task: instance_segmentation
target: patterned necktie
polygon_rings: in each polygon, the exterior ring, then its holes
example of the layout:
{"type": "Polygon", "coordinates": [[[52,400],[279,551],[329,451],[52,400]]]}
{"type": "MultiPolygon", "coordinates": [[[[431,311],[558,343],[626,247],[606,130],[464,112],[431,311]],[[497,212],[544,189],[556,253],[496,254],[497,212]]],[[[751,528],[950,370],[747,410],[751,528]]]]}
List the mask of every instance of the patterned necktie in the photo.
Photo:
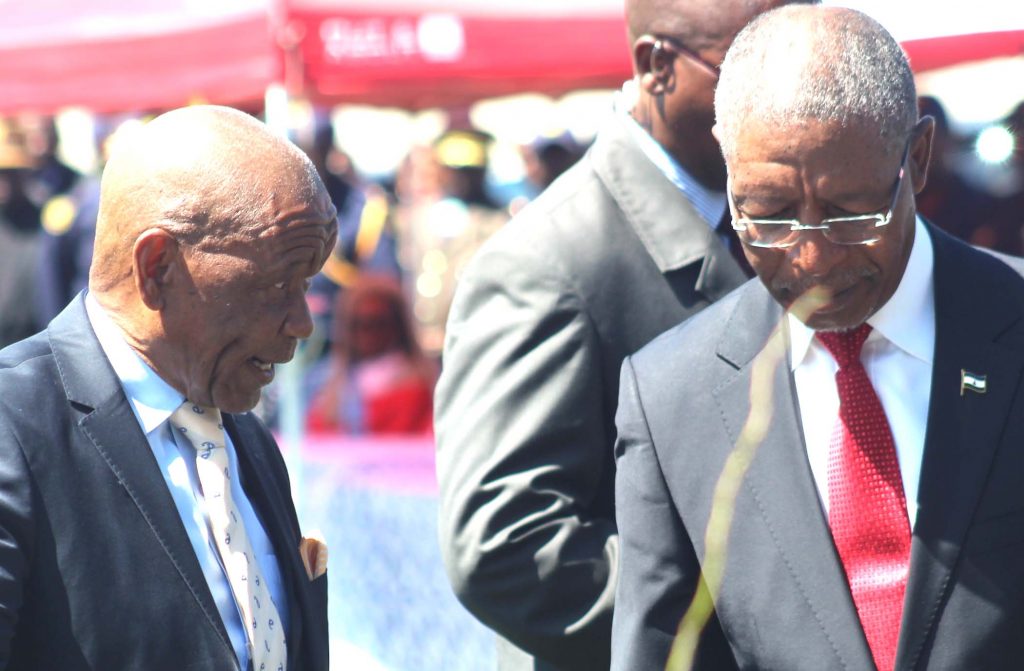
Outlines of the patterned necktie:
{"type": "Polygon", "coordinates": [[[898,637],[908,571],[911,539],[905,496],[892,433],[883,408],[860,360],[861,348],[872,327],[864,324],[854,330],[846,332],[818,332],[817,336],[839,364],[836,380],[840,402],[839,417],[830,442],[828,472],[829,522],[836,547],[844,567],[858,614],[878,671],[888,671],[894,668],[898,637]]]}
{"type": "Polygon", "coordinates": [[[256,671],[286,671],[286,644],[279,614],[261,572],[242,519],[234,503],[230,487],[229,463],[219,409],[199,406],[187,400],[171,416],[171,423],[196,449],[196,467],[206,506],[210,528],[234,597],[242,615],[247,637],[252,668],[256,671]]]}

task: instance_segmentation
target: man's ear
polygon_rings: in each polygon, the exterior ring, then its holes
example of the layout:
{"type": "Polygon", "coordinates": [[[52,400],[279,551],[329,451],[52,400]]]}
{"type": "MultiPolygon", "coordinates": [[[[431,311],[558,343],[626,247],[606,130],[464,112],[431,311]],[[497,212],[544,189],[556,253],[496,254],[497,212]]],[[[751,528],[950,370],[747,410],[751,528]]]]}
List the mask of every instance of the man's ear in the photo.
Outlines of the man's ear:
{"type": "Polygon", "coordinates": [[[911,146],[909,153],[910,159],[909,163],[910,175],[914,193],[918,195],[925,186],[928,170],[931,160],[932,145],[935,128],[935,121],[933,117],[927,115],[922,117],[912,132],[911,146]]]}
{"type": "Polygon", "coordinates": [[[661,42],[652,36],[643,36],[636,40],[633,46],[634,67],[643,90],[652,95],[660,95],[665,91],[673,73],[672,67],[673,57],[672,52],[661,47],[661,42]]]}
{"type": "Polygon", "coordinates": [[[166,297],[165,293],[173,278],[175,265],[180,258],[180,249],[175,239],[166,230],[155,228],[146,230],[137,238],[133,247],[133,272],[136,288],[142,301],[149,309],[157,311],[164,307],[166,297]]]}

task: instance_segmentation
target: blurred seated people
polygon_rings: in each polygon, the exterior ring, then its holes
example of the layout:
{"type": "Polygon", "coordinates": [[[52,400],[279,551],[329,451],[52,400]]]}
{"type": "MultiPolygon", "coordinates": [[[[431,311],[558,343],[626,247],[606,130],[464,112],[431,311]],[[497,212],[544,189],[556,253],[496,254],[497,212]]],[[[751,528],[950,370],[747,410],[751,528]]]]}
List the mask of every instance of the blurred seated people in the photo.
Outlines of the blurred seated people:
{"type": "Polygon", "coordinates": [[[1006,118],[1004,124],[1014,137],[1014,149],[1009,159],[1007,167],[1010,173],[1011,186],[1006,194],[999,197],[995,203],[993,215],[988,223],[980,228],[972,238],[972,242],[1013,255],[1024,255],[1024,101],[1006,118]]]}
{"type": "Polygon", "coordinates": [[[31,196],[33,160],[26,147],[25,136],[14,123],[0,118],[0,348],[32,335],[42,327],[35,317],[31,298],[38,255],[40,223],[40,206],[31,196]]]}
{"type": "Polygon", "coordinates": [[[432,397],[436,374],[433,364],[426,359],[417,342],[405,299],[397,282],[387,276],[363,274],[348,291],[340,295],[336,313],[334,341],[329,358],[322,366],[322,382],[311,400],[307,426],[310,431],[336,431],[352,435],[398,434],[423,434],[432,431],[432,397]]]}
{"type": "Polygon", "coordinates": [[[951,132],[946,112],[940,101],[932,96],[919,96],[918,106],[921,117],[927,115],[935,118],[935,128],[932,149],[932,159],[925,187],[917,197],[918,211],[934,224],[960,239],[995,249],[995,241],[985,232],[992,223],[994,199],[965,180],[957,170],[955,138],[951,132]]]}
{"type": "MultiPolygon", "coordinates": [[[[420,343],[428,357],[439,360],[447,317],[455,286],[463,268],[479,247],[508,221],[508,213],[497,204],[487,191],[488,152],[491,139],[488,134],[470,129],[448,130],[434,142],[431,155],[419,150],[410,155],[410,160],[396,187],[398,198],[394,220],[401,264],[420,343]],[[435,197],[417,197],[410,201],[404,197],[405,178],[412,182],[419,180],[434,182],[435,197]]],[[[427,195],[432,190],[425,184],[416,184],[427,195]]]]}

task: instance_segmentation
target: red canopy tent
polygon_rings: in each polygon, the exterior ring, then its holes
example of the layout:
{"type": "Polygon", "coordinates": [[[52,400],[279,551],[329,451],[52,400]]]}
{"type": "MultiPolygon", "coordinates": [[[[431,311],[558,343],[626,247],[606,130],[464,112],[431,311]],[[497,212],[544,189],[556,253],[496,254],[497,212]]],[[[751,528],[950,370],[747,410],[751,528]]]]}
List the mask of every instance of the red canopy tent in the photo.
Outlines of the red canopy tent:
{"type": "Polygon", "coordinates": [[[173,107],[195,100],[233,104],[260,103],[269,84],[284,81],[290,93],[325,102],[355,102],[416,108],[467,103],[481,98],[524,91],[559,93],[581,88],[616,86],[630,74],[620,0],[579,0],[554,4],[537,0],[511,0],[507,3],[440,0],[425,10],[420,2],[370,2],[366,0],[289,0],[286,5],[263,0],[94,0],[87,3],[69,3],[64,0],[6,0],[0,32],[0,113],[27,110],[47,112],[69,105],[81,105],[99,112],[173,107]]]}
{"type": "MultiPolygon", "coordinates": [[[[415,108],[460,105],[485,97],[528,91],[556,94],[580,88],[615,87],[630,74],[621,0],[202,0],[91,0],[85,4],[62,0],[4,0],[0,36],[0,113],[28,110],[46,112],[77,104],[100,112],[168,108],[196,100],[259,106],[269,84],[285,82],[289,93],[328,103],[355,102],[415,108]]],[[[943,2],[850,2],[878,16],[904,43],[918,72],[968,60],[1024,53],[1024,13],[997,0],[976,0],[968,10],[959,3],[947,11],[943,2]],[[945,18],[948,26],[922,29],[922,16],[945,18]]]]}

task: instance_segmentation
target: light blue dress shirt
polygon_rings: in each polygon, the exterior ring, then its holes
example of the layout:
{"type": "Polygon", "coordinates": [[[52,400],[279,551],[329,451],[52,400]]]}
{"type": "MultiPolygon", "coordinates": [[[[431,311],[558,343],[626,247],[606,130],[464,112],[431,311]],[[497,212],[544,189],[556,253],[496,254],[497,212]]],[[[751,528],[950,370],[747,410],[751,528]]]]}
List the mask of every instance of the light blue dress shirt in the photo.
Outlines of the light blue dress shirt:
{"type": "Polygon", "coordinates": [[[632,137],[646,157],[682,192],[713,231],[715,231],[726,210],[727,204],[726,193],[706,188],[696,180],[631,116],[630,111],[637,96],[635,80],[628,80],[624,85],[622,91],[615,95],[614,111],[623,118],[632,137]]]}
{"type": "MultiPolygon", "coordinates": [[[[157,375],[126,342],[119,329],[91,295],[87,294],[85,300],[88,317],[104,352],[113,367],[165,480],[236,653],[241,670],[249,667],[247,640],[240,613],[221,563],[219,554],[211,538],[205,504],[199,485],[193,446],[171,429],[169,419],[185,398],[157,375]]],[[[275,602],[287,635],[289,624],[287,602],[280,569],[270,541],[240,482],[237,454],[230,437],[225,431],[232,496],[241,516],[271,595],[275,602]]]]}

